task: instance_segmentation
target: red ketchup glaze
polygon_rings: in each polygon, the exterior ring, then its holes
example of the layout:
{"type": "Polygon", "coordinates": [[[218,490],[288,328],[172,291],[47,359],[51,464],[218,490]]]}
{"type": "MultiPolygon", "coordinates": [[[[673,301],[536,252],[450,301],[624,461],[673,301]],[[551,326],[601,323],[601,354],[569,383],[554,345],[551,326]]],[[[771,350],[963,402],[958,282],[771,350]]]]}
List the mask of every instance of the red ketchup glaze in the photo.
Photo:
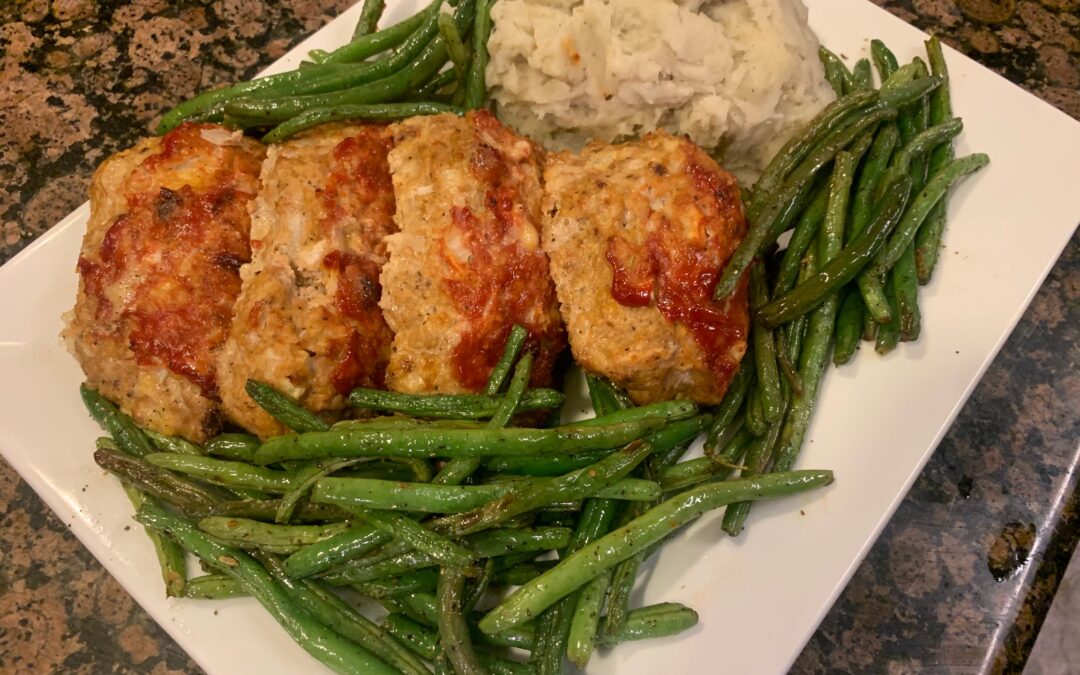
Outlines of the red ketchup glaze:
{"type": "MultiPolygon", "coordinates": [[[[522,197],[500,150],[480,142],[470,162],[470,170],[473,176],[487,185],[484,213],[475,213],[466,206],[452,207],[451,224],[441,243],[441,254],[451,271],[441,280],[445,290],[468,323],[452,353],[451,360],[457,380],[468,390],[482,390],[492,369],[502,354],[507,337],[513,325],[520,324],[529,331],[526,348],[537,352],[530,379],[531,386],[549,386],[555,359],[565,344],[565,334],[560,323],[550,318],[550,308],[555,307],[554,288],[549,276],[547,258],[539,248],[527,249],[520,242],[522,229],[530,226],[522,197]],[[467,252],[467,261],[450,251],[447,242],[451,238],[467,252]]],[[[491,133],[511,135],[488,114],[477,113],[473,119],[477,127],[491,133]]]]}
{"type": "Polygon", "coordinates": [[[695,228],[699,236],[686,237],[687,222],[674,223],[659,214],[653,214],[657,221],[641,243],[632,242],[621,236],[609,237],[605,254],[613,273],[611,296],[622,306],[645,307],[654,303],[663,316],[686,327],[703,353],[707,365],[719,383],[726,384],[734,374],[740,360],[730,358],[731,347],[746,339],[748,329],[746,276],[731,296],[717,302],[711,298],[718,277],[747,230],[736,180],[708,166],[708,160],[696,148],[689,151],[683,177],[673,176],[669,180],[689,180],[692,190],[686,191],[688,203],[679,205],[678,211],[685,219],[696,218],[695,228]]]}
{"type": "MultiPolygon", "coordinates": [[[[334,344],[330,356],[335,362],[330,381],[338,393],[345,395],[358,386],[383,387],[392,333],[386,323],[378,304],[381,293],[379,263],[366,256],[335,250],[325,256],[322,266],[336,275],[335,306],[344,324],[351,328],[348,337],[334,344]]],[[[372,222],[379,230],[391,226],[395,207],[387,155],[392,145],[391,137],[378,127],[360,129],[357,134],[341,141],[332,152],[331,171],[320,197],[324,215],[320,225],[331,242],[352,235],[363,236],[362,230],[372,222]]]]}
{"type": "Polygon", "coordinates": [[[259,159],[239,150],[222,150],[202,138],[200,125],[184,124],[162,138],[160,151],[150,156],[131,175],[125,197],[128,209],[109,226],[97,253],[97,261],[81,257],[78,264],[85,292],[96,304],[96,314],[116,337],[125,335],[139,365],[161,365],[195,383],[206,397],[216,397],[214,353],[225,340],[232,317],[233,304],[240,290],[239,267],[250,259],[247,204],[254,195],[236,188],[237,173],[258,176],[259,159]],[[188,184],[174,191],[159,184],[175,165],[200,160],[206,151],[227,153],[221,164],[207,163],[217,171],[204,177],[204,186],[197,189],[188,184]],[[111,294],[121,303],[112,304],[111,294]],[[114,287],[123,291],[109,294],[114,287]]]}

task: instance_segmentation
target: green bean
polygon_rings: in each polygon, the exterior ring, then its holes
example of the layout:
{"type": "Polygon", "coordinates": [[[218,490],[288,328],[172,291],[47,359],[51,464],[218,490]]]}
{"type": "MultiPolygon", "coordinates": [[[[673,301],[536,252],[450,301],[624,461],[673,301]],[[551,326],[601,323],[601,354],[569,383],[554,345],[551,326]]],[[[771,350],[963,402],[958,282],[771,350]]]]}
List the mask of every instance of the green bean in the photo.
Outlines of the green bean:
{"type": "Polygon", "coordinates": [[[378,602],[385,598],[391,598],[397,595],[419,592],[431,593],[436,591],[438,576],[437,569],[429,568],[410,571],[387,579],[380,579],[354,584],[353,587],[368,597],[378,602]]]}
{"type": "Polygon", "coordinates": [[[202,447],[181,437],[164,435],[149,429],[142,429],[142,431],[149,440],[156,451],[169,452],[178,454],[201,455],[206,454],[202,447]]]}
{"type": "MultiPolygon", "coordinates": [[[[887,89],[889,82],[880,89],[880,100],[882,104],[897,108],[913,103],[926,96],[941,86],[942,80],[936,76],[916,79],[887,89]]],[[[903,66],[890,78],[890,82],[894,81],[897,75],[913,64],[903,66]]]]}
{"type": "Polygon", "coordinates": [[[344,105],[310,108],[279,124],[260,139],[265,144],[279,143],[299,132],[331,122],[352,120],[373,121],[390,121],[412,117],[451,113],[459,115],[465,114],[461,108],[434,102],[420,101],[410,102],[362,104],[344,105]]]}
{"type": "Polygon", "coordinates": [[[463,42],[462,37],[456,26],[452,17],[448,14],[440,13],[438,17],[438,31],[446,46],[459,86],[463,90],[465,78],[467,74],[470,60],[468,50],[463,42]]]}
{"type": "Polygon", "coordinates": [[[361,10],[359,19],[353,33],[352,38],[354,40],[375,32],[380,19],[385,9],[385,0],[365,0],[361,10]]]}
{"type": "Polygon", "coordinates": [[[337,87],[342,75],[354,71],[356,66],[345,64],[328,64],[310,68],[299,69],[258,78],[205,92],[181,103],[165,114],[156,129],[157,134],[162,135],[174,129],[186,121],[221,121],[226,103],[244,96],[267,96],[293,94],[299,92],[315,93],[333,90],[337,87]]]}
{"type": "MultiPolygon", "coordinates": [[[[571,593],[549,608],[537,619],[536,642],[530,662],[539,675],[557,675],[562,672],[563,657],[566,652],[570,631],[578,603],[577,593],[571,593]]],[[[585,505],[568,546],[559,552],[560,558],[571,554],[610,531],[615,518],[618,507],[614,502],[604,499],[590,499],[585,505]]]]}
{"type": "MultiPolygon", "coordinates": [[[[900,175],[911,173],[912,164],[915,160],[924,156],[937,146],[950,141],[960,134],[963,128],[962,120],[958,118],[953,118],[942,123],[929,128],[915,135],[908,141],[903,143],[893,157],[891,162],[877,189],[877,196],[881,195],[886,187],[900,175]]],[[[903,142],[905,130],[901,128],[901,139],[903,142]]],[[[908,129],[909,134],[914,129],[908,129]]]]}
{"type": "MultiPolygon", "coordinates": [[[[438,72],[447,59],[447,47],[440,36],[433,40],[412,60],[402,67],[390,71],[386,64],[390,57],[368,64],[373,71],[377,65],[382,78],[331,92],[272,98],[247,98],[230,101],[225,108],[226,115],[240,126],[262,126],[281,123],[296,115],[313,108],[329,108],[345,105],[359,105],[389,102],[398,99],[407,92],[420,86],[438,72]]],[[[474,0],[461,0],[455,13],[455,21],[460,29],[469,24],[473,20],[474,0]]],[[[424,25],[423,30],[430,24],[437,30],[436,17],[431,17],[424,25]]],[[[398,49],[406,47],[404,42],[398,49]]]]}
{"type": "MultiPolygon", "coordinates": [[[[801,448],[817,396],[821,376],[828,358],[828,352],[840,303],[838,292],[833,292],[810,315],[805,342],[800,356],[799,373],[804,389],[794,394],[781,433],[773,467],[773,471],[784,471],[792,469],[801,448]]],[[[819,264],[826,265],[840,254],[843,246],[845,223],[856,161],[855,157],[846,153],[839,153],[830,186],[829,208],[820,234],[818,256],[819,264]]]]}
{"type": "Polygon", "coordinates": [[[892,51],[879,39],[873,39],[871,42],[871,52],[874,64],[878,71],[880,79],[882,83],[886,82],[891,75],[896,71],[899,66],[896,58],[892,51]]]}
{"type": "Polygon", "coordinates": [[[266,492],[279,494],[287,492],[295,486],[295,475],[289,472],[248,464],[244,462],[225,460],[202,456],[178,455],[170,453],[154,453],[145,457],[148,463],[161,468],[187,475],[194,476],[206,481],[227,487],[236,486],[255,488],[266,492]]]}
{"type": "MultiPolygon", "coordinates": [[[[532,624],[525,623],[522,625],[510,628],[506,631],[495,634],[486,633],[478,631],[469,631],[475,639],[496,646],[513,647],[532,651],[535,647],[535,636],[532,624]]],[[[402,605],[410,610],[413,616],[422,623],[432,626],[436,626],[438,617],[438,602],[436,597],[426,593],[414,593],[401,597],[402,605]]],[[[470,615],[470,621],[475,617],[470,615]]]]}
{"type": "MultiPolygon", "coordinates": [[[[588,582],[578,593],[578,601],[572,618],[567,640],[567,657],[580,668],[584,669],[595,648],[601,618],[600,614],[611,580],[610,571],[599,575],[588,582]]],[[[522,582],[529,583],[530,579],[522,582]]]]}
{"type": "Polygon", "coordinates": [[[329,53],[319,50],[312,51],[309,56],[318,63],[351,63],[360,62],[375,54],[397,46],[406,40],[425,24],[432,13],[439,10],[440,2],[433,2],[418,13],[394,25],[379,31],[359,37],[329,53]]]}
{"type": "Polygon", "coordinates": [[[854,237],[863,231],[870,217],[875,195],[888,167],[894,151],[899,142],[899,132],[895,124],[883,124],[876,134],[860,173],[852,202],[851,221],[845,233],[845,245],[850,244],[854,237]]]}
{"type": "MultiPolygon", "coordinates": [[[[443,394],[417,395],[367,389],[355,389],[349,396],[349,404],[354,407],[384,412],[401,413],[417,417],[458,420],[472,420],[488,418],[495,414],[505,397],[501,395],[443,394]]],[[[517,409],[519,412],[560,407],[566,398],[562,393],[551,389],[538,388],[526,391],[517,409]]]]}
{"type": "Polygon", "coordinates": [[[207,574],[188,580],[180,596],[191,599],[202,599],[213,600],[247,596],[248,594],[236,580],[226,574],[207,574]]]}
{"type": "MultiPolygon", "coordinates": [[[[430,484],[342,477],[320,480],[315,486],[311,498],[314,503],[335,504],[346,508],[354,506],[375,509],[445,514],[466,512],[507,496],[528,486],[536,486],[541,479],[524,479],[465,486],[430,484]]],[[[635,501],[654,499],[660,487],[651,481],[625,478],[597,492],[598,496],[614,499],[635,501]]]]}
{"type": "Polygon", "coordinates": [[[825,47],[819,47],[818,56],[823,65],[826,79],[830,84],[838,98],[853,89],[852,74],[839,57],[825,47]]]}
{"type": "Polygon", "coordinates": [[[722,434],[732,424],[741,408],[750,384],[753,378],[754,370],[749,360],[753,357],[748,354],[743,359],[724,396],[715,413],[704,444],[704,451],[707,457],[716,458],[716,449],[722,434]]]}
{"type": "Polygon", "coordinates": [[[850,361],[858,347],[862,329],[862,320],[864,307],[861,295],[856,288],[845,287],[841,292],[842,297],[835,328],[835,342],[833,350],[833,362],[837,367],[850,361]]]}
{"type": "Polygon", "coordinates": [[[663,425],[663,420],[645,417],[635,421],[599,426],[558,427],[551,429],[403,429],[391,431],[356,429],[339,429],[323,432],[274,437],[266,441],[255,455],[255,462],[263,465],[287,460],[366,456],[431,458],[438,457],[468,457],[507,454],[571,454],[589,450],[614,448],[623,445],[663,425]]]}
{"type": "Polygon", "coordinates": [[[283,495],[275,519],[276,523],[288,523],[296,507],[302,498],[308,495],[314,485],[320,480],[340,470],[356,464],[359,460],[328,461],[330,462],[316,461],[310,462],[296,471],[290,479],[290,487],[283,495]]]}
{"type": "MultiPolygon", "coordinates": [[[[94,459],[97,464],[122,480],[158,499],[174,506],[188,516],[208,516],[218,502],[217,495],[196,484],[169,473],[133,456],[126,455],[106,447],[99,447],[94,454],[94,459]]],[[[157,453],[168,457],[190,457],[168,453],[157,453]]]]}
{"type": "Polygon", "coordinates": [[[243,548],[269,546],[305,546],[324,541],[345,531],[350,526],[343,521],[324,525],[288,525],[270,524],[248,519],[211,516],[198,521],[199,529],[219,539],[226,540],[243,548]]]}
{"type": "Polygon", "coordinates": [[[828,195],[827,185],[823,185],[816,189],[814,197],[801,215],[781,259],[773,287],[773,295],[781,294],[790,290],[794,285],[798,275],[804,253],[816,237],[817,231],[825,215],[828,195]]]}
{"type": "Polygon", "coordinates": [[[187,521],[169,514],[159,507],[147,504],[142,507],[136,517],[138,521],[150,528],[173,537],[184,547],[238,581],[246,593],[254,596],[262,604],[297,643],[323,664],[340,673],[364,673],[392,675],[398,672],[365,648],[341,636],[299,608],[284,588],[274,580],[266,570],[247,554],[237,549],[219,544],[197,530],[187,521]]]}
{"type": "Polygon", "coordinates": [[[150,440],[129,416],[119,411],[117,407],[98,392],[90,388],[87,384],[83,382],[80,386],[80,394],[84,404],[91,416],[116,442],[124,452],[136,458],[140,458],[155,451],[153,445],[150,440]]]}
{"type": "MultiPolygon", "coordinates": [[[[383,620],[383,626],[394,636],[414,650],[416,654],[432,661],[439,657],[440,649],[437,633],[399,613],[391,613],[383,620]]],[[[495,675],[527,675],[532,672],[527,666],[484,651],[478,651],[477,656],[482,664],[495,675]]]]}
{"type": "MultiPolygon", "coordinates": [[[[920,284],[927,284],[931,279],[938,257],[946,219],[947,195],[935,205],[918,231],[916,239],[916,266],[920,284]]],[[[946,63],[943,55],[940,40],[935,36],[925,43],[932,74],[942,80],[942,84],[929,95],[929,124],[938,125],[952,118],[950,87],[946,63]]],[[[928,173],[933,176],[954,159],[954,151],[952,143],[944,143],[932,149],[928,163],[928,173]]]]}
{"type": "Polygon", "coordinates": [[[864,273],[879,279],[887,270],[892,268],[904,251],[913,241],[917,230],[934,204],[941,200],[950,187],[961,178],[977,171],[989,164],[989,157],[981,152],[951,161],[931,178],[914,199],[894,232],[864,273]]]}
{"type": "Polygon", "coordinates": [[[601,375],[590,373],[586,373],[586,380],[592,405],[597,416],[609,416],[620,410],[627,410],[634,407],[634,403],[625,392],[618,387],[609,379],[601,375]]]}
{"type": "Polygon", "coordinates": [[[521,357],[517,364],[506,395],[487,426],[493,429],[505,427],[517,410],[528,384],[534,356],[532,352],[528,352],[521,357]]]}
{"type": "Polygon", "coordinates": [[[317,583],[309,580],[301,581],[290,579],[285,573],[280,559],[262,552],[257,552],[253,555],[263,566],[277,584],[284,588],[289,598],[305,612],[334,631],[367,650],[401,673],[409,675],[429,675],[425,665],[384,629],[360,614],[352,607],[317,583]]]}
{"type": "Polygon", "coordinates": [[[250,434],[234,433],[223,433],[209,440],[205,447],[207,454],[224,459],[250,462],[261,443],[258,438],[250,434]]]}
{"type": "Polygon", "coordinates": [[[528,332],[524,327],[515,324],[508,333],[502,354],[490,373],[483,393],[488,396],[495,396],[499,392],[510,373],[522,350],[528,337],[528,332]]]}
{"type": "Polygon", "coordinates": [[[383,619],[382,627],[418,655],[429,660],[433,660],[437,658],[439,652],[438,635],[430,631],[427,627],[413,621],[404,615],[392,612],[383,619]]]}
{"type": "Polygon", "coordinates": [[[896,304],[895,289],[891,275],[885,282],[883,289],[884,299],[890,310],[890,320],[879,324],[875,342],[875,350],[880,354],[884,355],[894,350],[899,341],[899,321],[898,314],[894,309],[896,304]]]}
{"type": "Polygon", "coordinates": [[[518,586],[526,583],[551,568],[557,562],[552,560],[520,562],[511,567],[505,568],[498,566],[500,559],[494,559],[497,565],[492,584],[498,586],[518,586]]]}
{"type": "Polygon", "coordinates": [[[764,420],[760,398],[760,390],[752,383],[748,392],[744,422],[745,427],[755,436],[763,436],[767,431],[768,425],[764,420]]]}
{"type": "Polygon", "coordinates": [[[477,561],[477,556],[471,551],[404,515],[392,512],[358,508],[348,509],[370,524],[417,550],[430,556],[442,566],[471,570],[477,561]]]}
{"type": "Polygon", "coordinates": [[[873,75],[870,61],[865,58],[860,58],[855,64],[852,69],[852,81],[854,90],[858,91],[873,90],[873,75]]]}
{"type": "MultiPolygon", "coordinates": [[[[766,434],[755,438],[748,445],[743,463],[745,467],[740,474],[740,480],[753,480],[766,473],[778,449],[778,445],[783,425],[778,423],[769,426],[766,434]]],[[[732,537],[738,536],[744,527],[752,504],[750,500],[741,500],[727,506],[724,513],[722,523],[722,529],[732,537]]]]}
{"type": "Polygon", "coordinates": [[[481,675],[487,673],[486,669],[481,665],[473,648],[465,618],[462,612],[465,576],[461,571],[450,567],[443,567],[440,572],[437,592],[438,608],[438,622],[439,642],[458,675],[481,675]]]}
{"type": "Polygon", "coordinates": [[[346,530],[324,541],[307,546],[285,559],[283,564],[286,572],[291,578],[304,578],[318,574],[371,551],[390,540],[391,536],[366,523],[352,525],[346,530]]]}
{"type": "Polygon", "coordinates": [[[900,220],[908,200],[911,182],[910,176],[904,175],[890,186],[867,226],[842,253],[828,263],[813,277],[798,285],[791,291],[773,300],[758,312],[758,319],[768,326],[776,326],[808,312],[825,300],[830,294],[859,274],[884,245],[887,238],[900,220]]]}
{"type": "Polygon", "coordinates": [[[832,473],[828,471],[795,471],[702,485],[668,499],[628,524],[583,547],[547,572],[519,589],[481,619],[478,627],[487,634],[496,634],[523,623],[600,573],[640,551],[707,511],[738,501],[776,497],[793,494],[832,483],[832,473]]]}
{"type": "Polygon", "coordinates": [[[420,87],[409,99],[420,102],[433,100],[439,93],[443,89],[455,82],[455,74],[453,70],[449,69],[436,74],[420,87]]]}
{"type": "Polygon", "coordinates": [[[486,96],[485,72],[489,57],[487,46],[492,24],[490,16],[490,9],[495,0],[478,0],[472,33],[472,57],[465,82],[465,107],[469,109],[478,109],[484,107],[486,96]]]}
{"type": "MultiPolygon", "coordinates": [[[[489,422],[487,428],[496,429],[505,427],[517,410],[527,387],[531,372],[534,355],[530,352],[523,355],[516,365],[507,393],[489,422]]],[[[478,457],[455,458],[446,464],[435,478],[434,483],[452,485],[458,485],[479,468],[482,463],[482,458],[478,457]]]]}
{"type": "Polygon", "coordinates": [[[295,400],[278,391],[268,384],[252,379],[246,381],[245,390],[249,397],[267,413],[289,430],[299,433],[311,431],[323,431],[329,429],[330,425],[313,413],[305,409],[295,400]]]}
{"type": "Polygon", "coordinates": [[[653,436],[643,440],[633,442],[624,449],[613,453],[597,463],[564,476],[542,479],[509,493],[498,500],[468,512],[445,517],[436,522],[438,529],[458,536],[491,527],[511,517],[540,507],[555,501],[579,499],[597,494],[602,489],[624,477],[657,448],[653,436]]]}
{"type": "Polygon", "coordinates": [[[594,451],[586,453],[563,456],[513,456],[509,455],[485,458],[484,467],[489,471],[496,473],[503,473],[543,477],[559,475],[590,465],[606,456],[607,451],[594,451]]]}
{"type": "Polygon", "coordinates": [[[806,196],[818,171],[831,162],[837,153],[867,131],[883,121],[895,117],[896,109],[878,104],[866,109],[850,123],[829,133],[798,166],[775,194],[768,197],[768,206],[763,206],[760,217],[751,221],[750,229],[725,267],[714,291],[714,298],[721,299],[730,294],[751,262],[765,247],[779,236],[806,196]]]}
{"type": "MultiPolygon", "coordinates": [[[[778,419],[782,405],[781,401],[780,382],[776,354],[775,337],[772,331],[759,324],[753,324],[751,337],[754,346],[753,351],[756,368],[758,388],[764,420],[768,422],[774,422],[778,419]]],[[[765,269],[763,263],[759,261],[750,267],[750,299],[751,311],[755,312],[767,303],[769,299],[765,269]]]]}
{"type": "Polygon", "coordinates": [[[718,463],[709,457],[701,457],[673,465],[663,473],[661,485],[665,492],[683,489],[714,478],[728,475],[734,470],[731,466],[718,463]]]}
{"type": "Polygon", "coordinates": [[[899,337],[901,341],[916,341],[921,331],[921,315],[918,303],[918,283],[915,259],[914,244],[910,244],[904,251],[897,263],[891,271],[898,325],[899,337]]]}
{"type": "MultiPolygon", "coordinates": [[[[852,115],[876,102],[879,94],[873,90],[839,97],[836,101],[829,104],[810,121],[804,130],[786,143],[766,168],[754,186],[753,206],[748,216],[753,221],[759,214],[764,198],[777,191],[788,176],[814,149],[817,145],[849,123],[852,115]]],[[[721,297],[728,294],[733,289],[728,289],[721,297]]]]}
{"type": "MultiPolygon", "coordinates": [[[[196,515],[212,515],[252,519],[273,522],[280,506],[280,500],[274,499],[238,499],[222,501],[216,504],[210,512],[196,515]]],[[[302,503],[294,511],[291,522],[298,523],[306,523],[321,522],[347,519],[350,515],[341,509],[330,505],[302,503]]]]}
{"type": "MultiPolygon", "coordinates": [[[[698,621],[698,615],[694,610],[678,603],[659,603],[634,610],[629,613],[626,622],[619,631],[601,640],[603,646],[613,646],[623,642],[671,636],[695,626],[698,621]]],[[[600,635],[605,635],[604,629],[602,625],[600,635]]]]}

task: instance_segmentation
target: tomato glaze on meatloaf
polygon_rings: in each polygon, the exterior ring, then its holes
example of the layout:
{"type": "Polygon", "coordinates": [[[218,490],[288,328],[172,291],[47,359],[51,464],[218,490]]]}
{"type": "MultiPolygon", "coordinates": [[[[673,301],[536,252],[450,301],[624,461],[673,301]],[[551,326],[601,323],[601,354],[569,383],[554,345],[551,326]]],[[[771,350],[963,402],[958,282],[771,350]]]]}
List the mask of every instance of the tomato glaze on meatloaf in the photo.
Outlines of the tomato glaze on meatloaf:
{"type": "Polygon", "coordinates": [[[234,302],[240,290],[240,267],[250,259],[248,205],[257,193],[263,146],[239,134],[215,125],[187,123],[159,138],[149,138],[105,161],[95,173],[90,190],[91,213],[78,262],[79,286],[75,307],[66,317],[65,339],[85,373],[87,382],[145,427],[164,434],[178,435],[201,443],[220,428],[216,357],[230,326],[234,302]]]}

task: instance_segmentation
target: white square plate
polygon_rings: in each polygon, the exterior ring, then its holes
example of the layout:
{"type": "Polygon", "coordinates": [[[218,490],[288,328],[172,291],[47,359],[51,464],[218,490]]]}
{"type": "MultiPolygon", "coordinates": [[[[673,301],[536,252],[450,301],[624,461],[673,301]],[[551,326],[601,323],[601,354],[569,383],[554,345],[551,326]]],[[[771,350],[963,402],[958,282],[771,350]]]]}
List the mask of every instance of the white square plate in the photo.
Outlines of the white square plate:
{"type": "MultiPolygon", "coordinates": [[[[987,152],[992,165],[955,191],[940,272],[922,295],[924,337],[883,359],[866,351],[850,366],[829,372],[800,467],[835,469],[837,483],[824,491],[755,507],[746,533],[735,541],[722,535],[718,514],[711,514],[662,550],[648,577],[640,602],[679,601],[698,609],[702,620],[696,629],[671,639],[626,645],[593,660],[590,673],[711,672],[721,665],[730,673],[781,673],[792,663],[908,489],[1080,221],[1080,124],[958,53],[947,49],[956,112],[967,123],[957,153],[987,152]]],[[[5,457],[128,591],[208,673],[313,673],[322,671],[253,600],[239,599],[215,603],[165,599],[151,548],[139,528],[131,528],[131,509],[116,481],[93,465],[93,440],[100,432],[84,412],[77,391],[82,373],[60,343],[61,314],[72,306],[76,288],[75,263],[89,210],[84,204],[0,270],[0,449],[5,457]]],[[[811,0],[810,22],[824,45],[849,57],[867,53],[869,37],[879,37],[895,49],[902,63],[921,53],[924,34],[864,0],[811,0]]],[[[359,11],[356,6],[274,64],[268,72],[293,68],[309,49],[334,47],[347,39],[359,11]]],[[[419,0],[394,3],[386,19],[397,20],[421,5],[419,0]]]]}

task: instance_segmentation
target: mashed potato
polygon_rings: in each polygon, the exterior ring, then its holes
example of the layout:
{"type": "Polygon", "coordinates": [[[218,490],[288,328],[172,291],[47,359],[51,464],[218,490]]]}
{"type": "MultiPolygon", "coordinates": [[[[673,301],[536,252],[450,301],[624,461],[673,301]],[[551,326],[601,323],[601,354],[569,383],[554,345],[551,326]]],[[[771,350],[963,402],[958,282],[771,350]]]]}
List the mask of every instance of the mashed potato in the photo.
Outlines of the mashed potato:
{"type": "Polygon", "coordinates": [[[818,40],[807,24],[807,10],[800,0],[498,0],[492,10],[494,29],[488,44],[491,56],[486,76],[501,119],[552,149],[578,149],[591,138],[613,141],[658,128],[690,136],[699,145],[713,152],[743,179],[753,179],[784,142],[834,97],[817,56],[818,40]]]}

